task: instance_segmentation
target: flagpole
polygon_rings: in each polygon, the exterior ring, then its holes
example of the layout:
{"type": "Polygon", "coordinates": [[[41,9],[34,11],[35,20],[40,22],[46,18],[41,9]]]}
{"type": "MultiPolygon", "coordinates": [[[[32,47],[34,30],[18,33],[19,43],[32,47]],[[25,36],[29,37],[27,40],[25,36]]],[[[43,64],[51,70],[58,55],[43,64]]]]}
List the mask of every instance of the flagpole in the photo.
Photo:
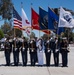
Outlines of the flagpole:
{"type": "Polygon", "coordinates": [[[14,27],[14,38],[16,36],[15,29],[14,27]]]}
{"type": "Polygon", "coordinates": [[[68,45],[69,43],[69,27],[68,29],[68,45]]]}
{"type": "MultiPolygon", "coordinates": [[[[23,7],[23,2],[21,2],[21,10],[23,7]]],[[[23,26],[22,28],[22,38],[23,36],[23,26]]]]}
{"type": "Polygon", "coordinates": [[[68,45],[69,43],[69,39],[70,31],[69,33],[70,29],[68,27],[68,45]]]}
{"type": "MultiPolygon", "coordinates": [[[[16,29],[14,28],[13,27],[14,31],[14,35],[13,40],[14,38],[15,36],[16,38],[16,31],[15,33],[16,29]]],[[[16,41],[14,39],[14,48],[16,48],[16,41]]],[[[14,5],[13,8],[14,10],[14,5]]],[[[13,14],[14,14],[14,13],[13,12],[13,14]]],[[[13,18],[13,20],[14,20],[14,19],[13,18]]]]}
{"type": "Polygon", "coordinates": [[[56,28],[57,32],[57,35],[56,35],[58,39],[58,33],[59,29],[58,24],[57,22],[57,30],[56,28]]]}
{"type": "MultiPolygon", "coordinates": [[[[49,24],[48,26],[48,40],[49,38],[49,24]]],[[[49,6],[49,4],[47,5],[49,6]]],[[[48,8],[49,8],[50,7],[48,7],[48,8]]],[[[49,11],[49,10],[48,9],[48,11],[49,11]]]]}
{"type": "MultiPolygon", "coordinates": [[[[13,28],[14,29],[14,37],[16,36],[16,33],[15,33],[15,28],[13,28]]],[[[13,6],[13,10],[14,10],[14,6],[13,6]]],[[[14,22],[14,18],[13,18],[13,22],[14,22]]],[[[13,24],[15,24],[13,23],[13,24]]],[[[14,14],[14,13],[13,14],[14,14]]],[[[13,25],[14,26],[14,25],[13,25]]]]}
{"type": "MultiPolygon", "coordinates": [[[[14,38],[16,37],[16,32],[15,34],[16,29],[14,27],[14,38]]],[[[16,44],[15,38],[14,40],[14,46],[16,49],[16,44]]]]}
{"type": "MultiPolygon", "coordinates": [[[[58,41],[58,30],[59,32],[58,22],[56,21],[55,23],[57,27],[56,28],[56,33],[57,31],[56,38],[58,41]]],[[[56,42],[56,50],[58,46],[58,42],[54,41],[56,42]]]]}
{"type": "Polygon", "coordinates": [[[48,38],[49,40],[50,33],[49,32],[49,28],[48,31],[47,35],[48,33],[48,38]]]}
{"type": "MultiPolygon", "coordinates": [[[[23,34],[23,27],[22,27],[22,40],[24,36],[23,34]]],[[[23,8],[23,3],[21,2],[21,8],[23,8]]],[[[24,47],[24,42],[22,43],[22,47],[24,47]]],[[[23,25],[22,25],[23,26],[23,25]]]]}
{"type": "Polygon", "coordinates": [[[40,29],[39,31],[39,39],[40,37],[40,29]]]}
{"type": "MultiPolygon", "coordinates": [[[[31,3],[31,34],[32,32],[32,26],[33,22],[32,19],[32,7],[33,3],[31,3]]],[[[31,37],[30,38],[31,40],[31,37]]]]}

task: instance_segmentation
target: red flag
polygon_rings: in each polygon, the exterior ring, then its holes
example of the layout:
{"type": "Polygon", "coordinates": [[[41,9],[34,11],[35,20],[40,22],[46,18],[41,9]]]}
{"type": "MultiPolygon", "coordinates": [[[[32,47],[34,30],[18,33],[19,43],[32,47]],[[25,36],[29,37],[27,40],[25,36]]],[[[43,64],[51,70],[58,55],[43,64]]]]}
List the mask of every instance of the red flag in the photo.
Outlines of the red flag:
{"type": "Polygon", "coordinates": [[[39,27],[39,21],[38,23],[39,19],[39,15],[32,9],[34,8],[31,8],[32,18],[32,28],[37,30],[41,29],[39,27]]]}
{"type": "MultiPolygon", "coordinates": [[[[39,21],[39,15],[32,9],[34,8],[31,8],[32,16],[32,28],[38,30],[40,30],[39,21]]],[[[41,31],[47,34],[50,34],[52,32],[49,30],[43,30],[41,31]]]]}

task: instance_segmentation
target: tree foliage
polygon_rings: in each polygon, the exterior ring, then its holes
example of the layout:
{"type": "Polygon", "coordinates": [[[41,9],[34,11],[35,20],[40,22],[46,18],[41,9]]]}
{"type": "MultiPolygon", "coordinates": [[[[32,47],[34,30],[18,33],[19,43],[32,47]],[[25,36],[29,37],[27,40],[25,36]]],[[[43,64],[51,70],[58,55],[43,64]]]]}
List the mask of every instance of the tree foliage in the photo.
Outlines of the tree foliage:
{"type": "Polygon", "coordinates": [[[10,24],[6,22],[5,21],[4,25],[1,26],[1,28],[4,34],[6,34],[12,30],[10,29],[12,29],[10,24]]]}
{"type": "Polygon", "coordinates": [[[12,17],[12,11],[13,5],[11,1],[12,0],[0,0],[0,15],[1,15],[3,19],[8,19],[9,21],[12,17]]]}
{"type": "Polygon", "coordinates": [[[35,38],[35,33],[33,31],[30,36],[30,38],[35,38]]]}
{"type": "Polygon", "coordinates": [[[0,39],[4,37],[3,31],[0,29],[0,39]]]}
{"type": "Polygon", "coordinates": [[[15,29],[15,32],[16,36],[21,37],[22,35],[22,31],[18,29],[15,29]]]}
{"type": "MultiPolygon", "coordinates": [[[[14,29],[11,24],[12,23],[5,22],[4,25],[1,26],[1,28],[4,34],[7,34],[9,36],[14,36],[14,29]]],[[[17,37],[18,36],[21,37],[22,33],[22,31],[18,29],[15,29],[15,33],[17,37]]]]}

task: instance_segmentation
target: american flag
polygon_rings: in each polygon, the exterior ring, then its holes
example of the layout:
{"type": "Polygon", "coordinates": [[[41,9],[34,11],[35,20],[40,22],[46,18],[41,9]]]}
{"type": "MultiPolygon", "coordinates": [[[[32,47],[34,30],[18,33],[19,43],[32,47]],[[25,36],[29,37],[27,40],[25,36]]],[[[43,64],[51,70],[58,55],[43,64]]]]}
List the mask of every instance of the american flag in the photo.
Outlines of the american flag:
{"type": "Polygon", "coordinates": [[[15,28],[22,30],[23,30],[22,25],[22,19],[19,15],[17,11],[13,8],[13,17],[14,21],[13,19],[14,27],[15,28]]]}

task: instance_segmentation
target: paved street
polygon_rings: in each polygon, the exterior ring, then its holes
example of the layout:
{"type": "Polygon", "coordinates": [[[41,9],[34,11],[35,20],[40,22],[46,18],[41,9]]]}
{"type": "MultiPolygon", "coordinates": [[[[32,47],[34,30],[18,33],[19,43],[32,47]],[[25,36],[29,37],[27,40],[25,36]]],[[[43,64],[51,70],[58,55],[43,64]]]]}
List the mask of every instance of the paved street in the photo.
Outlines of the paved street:
{"type": "MultiPolygon", "coordinates": [[[[0,51],[0,75],[74,75],[74,45],[70,46],[70,52],[68,56],[69,60],[68,59],[69,63],[68,61],[68,67],[61,67],[61,53],[59,58],[60,60],[60,66],[58,67],[53,66],[54,62],[53,64],[53,56],[52,54],[51,61],[51,66],[49,67],[44,66],[42,67],[35,66],[35,67],[30,66],[30,62],[29,53],[28,56],[28,66],[24,67],[22,66],[21,57],[21,53],[20,56],[20,62],[18,67],[13,66],[13,53],[11,56],[12,61],[11,59],[12,66],[7,67],[9,66],[4,66],[5,64],[4,52],[2,51],[0,51]]],[[[44,58],[45,60],[45,55],[44,58]]],[[[44,62],[45,64],[45,61],[44,62]]]]}

